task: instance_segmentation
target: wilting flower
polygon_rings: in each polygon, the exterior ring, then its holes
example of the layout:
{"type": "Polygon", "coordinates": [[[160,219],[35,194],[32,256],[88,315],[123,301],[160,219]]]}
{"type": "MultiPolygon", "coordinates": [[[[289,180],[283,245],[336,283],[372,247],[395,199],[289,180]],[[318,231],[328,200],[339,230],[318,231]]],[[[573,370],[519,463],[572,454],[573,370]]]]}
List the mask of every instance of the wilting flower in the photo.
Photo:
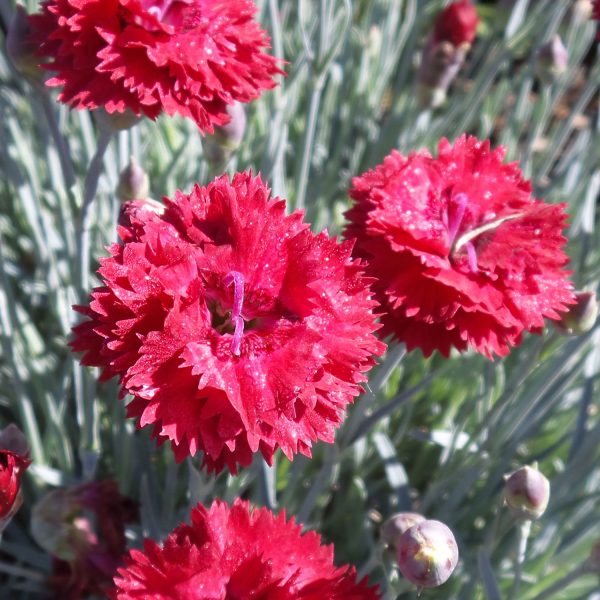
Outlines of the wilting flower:
{"type": "Polygon", "coordinates": [[[151,424],[160,443],[169,439],[178,460],[203,450],[205,463],[211,471],[250,465],[253,453],[260,451],[269,463],[279,446],[290,459],[297,451],[309,456],[312,442],[319,439],[331,442],[346,406],[358,394],[376,355],[385,349],[375,337],[374,308],[361,262],[351,259],[352,242],[339,243],[325,233],[313,234],[298,211],[286,217],[284,200],[269,199],[269,191],[260,178],[244,173],[220,177],[204,188],[197,186],[189,196],[179,192],[174,200],[167,200],[163,215],[146,209],[142,203],[133,203],[120,231],[124,245],[113,244],[99,271],[106,285],[92,291],[90,307],[78,309],[90,318],[75,328],[72,349],[85,352],[82,363],[103,367],[102,380],[119,375],[123,393],[135,396],[128,406],[128,416],[138,417],[140,426],[151,424]]]}
{"type": "Polygon", "coordinates": [[[253,19],[256,9],[253,0],[46,0],[41,15],[33,15],[34,39],[40,43],[40,55],[50,58],[45,67],[57,73],[47,83],[51,86],[63,86],[58,99],[72,107],[92,109],[103,107],[109,113],[123,113],[128,109],[135,114],[155,118],[163,111],[192,118],[202,131],[212,131],[214,125],[224,125],[229,119],[225,108],[235,101],[248,102],[258,97],[261,91],[274,87],[273,76],[280,73],[276,60],[262,51],[269,46],[268,36],[253,19]]]}
{"type": "Polygon", "coordinates": [[[464,64],[468,52],[475,37],[479,19],[475,8],[469,0],[461,0],[451,4],[439,13],[435,21],[433,29],[428,38],[422,53],[421,62],[417,79],[419,97],[422,104],[437,107],[445,101],[447,90],[464,64]]]}
{"type": "Polygon", "coordinates": [[[338,568],[333,564],[333,547],[321,545],[320,536],[314,532],[301,533],[301,527],[292,520],[287,521],[284,512],[275,517],[267,508],[251,509],[249,503],[238,499],[231,507],[217,499],[208,510],[200,504],[191,513],[192,525],[182,524],[171,533],[161,547],[151,540],[145,540],[144,551],[131,550],[127,557],[125,567],[118,570],[113,597],[119,600],[139,598],[168,599],[172,598],[241,599],[262,598],[276,600],[374,600],[380,597],[377,588],[369,587],[367,581],[356,582],[355,568],[346,565],[338,568]]]}
{"type": "Polygon", "coordinates": [[[77,600],[91,594],[106,594],[126,549],[125,525],[138,519],[136,503],[120,494],[116,482],[111,479],[99,482],[90,482],[74,487],[53,490],[47,494],[33,507],[31,531],[38,544],[53,556],[54,567],[50,582],[56,593],[56,598],[77,600]]]}
{"type": "Polygon", "coordinates": [[[28,444],[23,434],[16,425],[10,424],[0,432],[0,532],[6,527],[23,502],[20,492],[22,474],[30,464],[28,444]]]}
{"type": "Polygon", "coordinates": [[[504,499],[506,504],[513,513],[517,516],[529,519],[537,519],[544,513],[548,505],[550,497],[550,484],[547,478],[535,467],[526,466],[519,469],[505,478],[504,495],[504,499]]]}
{"type": "Polygon", "coordinates": [[[493,354],[506,355],[510,347],[519,344],[524,331],[539,332],[544,324],[544,317],[557,318],[574,300],[571,284],[563,267],[568,259],[563,249],[566,239],[561,235],[566,219],[564,204],[551,205],[532,198],[530,182],[524,180],[516,163],[503,164],[504,148],[490,150],[489,142],[463,136],[452,145],[445,139],[440,142],[436,159],[425,150],[405,156],[394,150],[376,169],[354,179],[350,195],[357,202],[347,215],[351,222],[346,229],[346,237],[358,237],[355,254],[370,261],[366,273],[376,278],[374,289],[382,308],[382,332],[406,343],[408,350],[419,347],[427,357],[436,349],[447,357],[452,347],[462,351],[470,347],[490,358],[493,354]]]}
{"type": "Polygon", "coordinates": [[[554,34],[546,43],[541,46],[536,55],[535,70],[542,81],[546,83],[551,83],[567,71],[568,65],[569,55],[567,50],[558,34],[554,34]]]}
{"type": "Polygon", "coordinates": [[[452,532],[445,524],[436,520],[423,520],[408,529],[399,539],[396,545],[398,566],[403,576],[420,588],[427,588],[436,587],[444,583],[451,575],[456,567],[459,557],[458,547],[452,532]]]}

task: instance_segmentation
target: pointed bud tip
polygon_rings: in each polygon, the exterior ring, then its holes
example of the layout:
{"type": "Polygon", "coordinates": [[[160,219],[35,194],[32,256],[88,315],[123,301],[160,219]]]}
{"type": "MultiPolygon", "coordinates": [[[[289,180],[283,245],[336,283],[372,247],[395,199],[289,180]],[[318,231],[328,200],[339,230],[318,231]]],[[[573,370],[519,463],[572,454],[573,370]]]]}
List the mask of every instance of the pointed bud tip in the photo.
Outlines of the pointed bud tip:
{"type": "Polygon", "coordinates": [[[550,484],[548,480],[540,471],[530,466],[525,466],[512,473],[505,482],[504,491],[504,501],[513,514],[518,517],[532,520],[540,518],[544,513],[548,505],[550,497],[550,484]]]}

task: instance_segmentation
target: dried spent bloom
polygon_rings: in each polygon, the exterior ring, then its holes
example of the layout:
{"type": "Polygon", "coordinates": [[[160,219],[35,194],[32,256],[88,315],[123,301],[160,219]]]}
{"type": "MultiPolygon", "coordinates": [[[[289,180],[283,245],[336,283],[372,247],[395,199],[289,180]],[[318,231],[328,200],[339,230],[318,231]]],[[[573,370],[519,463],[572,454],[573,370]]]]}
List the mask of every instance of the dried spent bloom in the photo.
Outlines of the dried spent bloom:
{"type": "Polygon", "coordinates": [[[31,463],[27,441],[20,429],[15,424],[10,424],[0,432],[0,533],[8,524],[23,502],[20,493],[22,475],[31,463]]]}
{"type": "Polygon", "coordinates": [[[126,550],[125,524],[138,520],[137,504],[120,494],[116,482],[111,480],[91,482],[69,488],[56,489],[48,493],[34,506],[31,524],[32,535],[39,545],[53,556],[54,566],[50,581],[56,597],[62,600],[77,600],[91,594],[105,595],[126,550]]]}
{"type": "Polygon", "coordinates": [[[144,551],[132,550],[126,558],[126,565],[118,570],[112,595],[117,600],[130,600],[142,598],[157,600],[177,598],[186,599],[221,600],[226,598],[278,600],[374,600],[381,597],[376,587],[369,587],[366,578],[357,583],[355,569],[347,565],[337,568],[333,562],[333,547],[321,545],[320,536],[312,531],[301,534],[301,527],[292,520],[287,521],[284,512],[275,517],[267,508],[251,509],[249,503],[238,499],[231,507],[217,499],[209,509],[199,505],[191,511],[191,525],[181,524],[168,537],[161,546],[150,540],[144,542],[144,551]]]}
{"type": "Polygon", "coordinates": [[[569,261],[563,249],[566,241],[562,234],[566,219],[564,204],[550,205],[531,197],[531,184],[524,180],[516,163],[503,164],[504,148],[491,151],[489,142],[462,135],[452,146],[445,138],[439,143],[437,159],[424,150],[405,157],[395,150],[375,169],[355,178],[349,194],[356,202],[347,215],[350,222],[345,231],[347,238],[357,238],[354,254],[368,260],[366,274],[376,278],[373,288],[382,307],[382,334],[394,336],[411,350],[419,347],[427,357],[436,349],[447,357],[452,347],[462,351],[470,347],[488,357],[507,355],[510,347],[520,344],[523,331],[541,332],[545,317],[556,319],[574,300],[571,283],[563,266],[569,261]]]}
{"type": "Polygon", "coordinates": [[[459,556],[458,548],[452,531],[442,522],[435,520],[423,520],[408,529],[399,539],[396,545],[398,566],[403,576],[411,582],[420,588],[427,588],[436,587],[446,582],[453,572],[458,562],[459,556]]]}
{"type": "Polygon", "coordinates": [[[567,311],[561,314],[561,318],[557,321],[553,321],[553,325],[558,332],[564,335],[581,335],[591,330],[594,326],[598,316],[599,308],[597,298],[595,292],[585,291],[575,292],[576,303],[570,307],[567,311]]]}
{"type": "Polygon", "coordinates": [[[537,74],[544,83],[552,83],[559,77],[566,72],[568,65],[569,53],[558,34],[554,34],[549,41],[542,45],[536,55],[535,70],[537,74]]]}
{"type": "Polygon", "coordinates": [[[479,19],[475,8],[469,0],[462,0],[451,4],[439,13],[423,50],[417,80],[417,89],[420,102],[424,106],[438,107],[445,102],[447,91],[452,82],[456,77],[463,65],[471,45],[476,35],[476,31],[479,19]]]}
{"type": "Polygon", "coordinates": [[[425,520],[424,516],[418,513],[412,512],[399,512],[389,517],[384,523],[381,530],[382,541],[388,546],[396,549],[399,538],[412,526],[425,520]]]}
{"type": "Polygon", "coordinates": [[[539,471],[534,467],[526,466],[519,469],[505,478],[504,497],[505,502],[508,507],[516,516],[530,520],[537,519],[542,516],[546,509],[550,498],[550,484],[547,478],[539,471]]]}
{"type": "Polygon", "coordinates": [[[121,220],[120,235],[125,244],[113,244],[99,271],[105,285],[92,291],[90,305],[77,309],[90,318],[74,328],[73,350],[85,352],[82,363],[102,367],[102,379],[119,376],[123,394],[130,393],[134,398],[127,408],[129,416],[139,418],[139,426],[151,425],[160,443],[169,440],[178,460],[202,450],[208,470],[220,471],[225,465],[234,473],[238,465],[247,466],[259,450],[270,464],[277,447],[291,459],[297,451],[309,456],[311,445],[317,439],[332,442],[345,408],[360,392],[376,355],[386,348],[375,336],[374,306],[361,261],[351,259],[352,242],[339,243],[324,233],[313,234],[298,211],[286,217],[284,200],[269,198],[270,191],[258,177],[243,173],[219,178],[206,187],[196,186],[190,195],[178,192],[174,201],[167,199],[163,215],[147,209],[143,203],[132,203],[121,220]]]}
{"type": "Polygon", "coordinates": [[[42,13],[31,17],[33,39],[40,44],[39,54],[50,59],[44,67],[57,73],[46,84],[63,87],[58,100],[75,108],[96,109],[103,106],[108,113],[123,113],[128,109],[135,114],[155,118],[163,111],[171,115],[176,114],[193,119],[201,130],[212,132],[215,125],[224,125],[229,119],[225,108],[236,101],[248,102],[258,97],[261,91],[275,87],[273,77],[281,72],[277,65],[277,60],[263,51],[269,44],[268,36],[253,19],[257,8],[251,0],[47,0],[42,4],[42,13]]]}

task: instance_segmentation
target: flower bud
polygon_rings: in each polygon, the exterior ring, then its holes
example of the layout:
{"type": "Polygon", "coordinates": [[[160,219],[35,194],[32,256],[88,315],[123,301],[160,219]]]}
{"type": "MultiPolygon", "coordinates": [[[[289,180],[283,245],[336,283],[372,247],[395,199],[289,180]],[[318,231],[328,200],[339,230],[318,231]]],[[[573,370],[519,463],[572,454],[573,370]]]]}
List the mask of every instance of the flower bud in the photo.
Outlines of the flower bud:
{"type": "Polygon", "coordinates": [[[505,477],[504,498],[506,504],[509,508],[516,516],[532,520],[541,517],[547,507],[550,496],[550,484],[547,478],[534,467],[526,466],[519,469],[510,475],[505,477]]]}
{"type": "Polygon", "coordinates": [[[25,75],[35,79],[41,79],[42,75],[42,70],[39,65],[41,59],[36,55],[39,45],[30,39],[31,27],[29,21],[29,17],[23,5],[17,4],[13,13],[8,29],[6,39],[6,48],[7,54],[16,70],[25,75]]]}
{"type": "Polygon", "coordinates": [[[420,588],[436,587],[444,583],[451,575],[457,564],[459,556],[458,548],[452,531],[444,524],[436,520],[425,520],[411,527],[402,534],[397,543],[397,560],[400,571],[405,578],[420,588]]]}
{"type": "Polygon", "coordinates": [[[11,424],[0,432],[0,532],[6,527],[23,502],[20,493],[22,475],[31,463],[29,456],[29,449],[25,437],[15,424],[11,424]]]}
{"type": "Polygon", "coordinates": [[[419,100],[422,106],[438,107],[445,101],[448,88],[464,64],[466,56],[475,37],[479,19],[476,11],[470,0],[461,0],[451,4],[441,11],[436,19],[433,29],[423,50],[420,67],[417,78],[419,100]]]}
{"type": "Polygon", "coordinates": [[[149,179],[147,174],[137,161],[134,156],[131,156],[128,165],[120,174],[118,184],[116,190],[116,196],[122,202],[139,199],[147,199],[149,195],[149,179]]]}
{"type": "Polygon", "coordinates": [[[389,547],[396,548],[399,538],[411,527],[425,520],[424,516],[418,513],[412,512],[399,512],[389,517],[384,523],[381,530],[381,537],[383,542],[389,547]]]}
{"type": "Polygon", "coordinates": [[[539,78],[546,83],[551,83],[567,71],[569,57],[568,52],[559,35],[555,34],[552,38],[541,47],[537,53],[535,64],[535,70],[539,78]]]}
{"type": "Polygon", "coordinates": [[[203,142],[203,147],[204,153],[208,162],[217,167],[226,163],[235,151],[239,148],[245,132],[246,124],[246,115],[242,103],[236,102],[227,106],[227,112],[230,117],[229,122],[222,126],[215,127],[214,134],[205,138],[203,142]]]}
{"type": "Polygon", "coordinates": [[[595,324],[598,314],[598,304],[595,292],[583,292],[575,292],[576,303],[570,306],[566,312],[561,313],[561,320],[553,320],[553,325],[558,332],[564,335],[580,335],[591,330],[595,324]]]}

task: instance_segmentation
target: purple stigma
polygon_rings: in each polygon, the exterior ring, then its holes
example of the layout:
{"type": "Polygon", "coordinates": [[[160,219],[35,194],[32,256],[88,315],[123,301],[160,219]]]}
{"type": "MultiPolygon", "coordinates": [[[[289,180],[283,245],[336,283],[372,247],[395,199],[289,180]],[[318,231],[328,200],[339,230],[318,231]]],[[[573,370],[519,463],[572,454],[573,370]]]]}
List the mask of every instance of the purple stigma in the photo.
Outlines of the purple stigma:
{"type": "Polygon", "coordinates": [[[477,256],[475,247],[472,242],[467,242],[465,246],[466,248],[469,267],[472,273],[477,273],[478,271],[477,256]]]}
{"type": "Polygon", "coordinates": [[[234,292],[233,307],[231,313],[231,320],[234,324],[235,328],[231,345],[231,351],[235,356],[240,356],[240,349],[244,328],[244,320],[241,314],[244,300],[244,279],[242,274],[237,271],[231,271],[224,277],[224,283],[227,287],[233,283],[234,287],[234,292]]]}
{"type": "Polygon", "coordinates": [[[454,196],[452,200],[457,204],[456,212],[451,218],[448,210],[449,221],[448,228],[449,242],[450,248],[453,245],[463,219],[468,199],[467,195],[463,193],[459,193],[454,196]]]}

